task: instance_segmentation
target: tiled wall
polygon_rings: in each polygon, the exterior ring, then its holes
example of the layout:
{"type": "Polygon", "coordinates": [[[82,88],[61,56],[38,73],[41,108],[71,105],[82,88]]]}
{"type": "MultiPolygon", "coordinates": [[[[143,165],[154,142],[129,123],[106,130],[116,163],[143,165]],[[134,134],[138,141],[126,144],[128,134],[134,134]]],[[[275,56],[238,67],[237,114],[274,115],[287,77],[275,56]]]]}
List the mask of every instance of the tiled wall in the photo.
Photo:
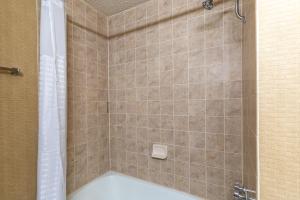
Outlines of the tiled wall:
{"type": "Polygon", "coordinates": [[[257,92],[256,85],[256,20],[255,13],[256,9],[255,4],[255,0],[245,0],[243,4],[243,13],[246,17],[246,22],[243,27],[243,69],[243,148],[243,177],[244,185],[252,190],[256,190],[256,179],[257,175],[256,170],[257,157],[256,148],[257,137],[256,130],[257,127],[256,122],[257,107],[256,102],[257,92]]]}
{"type": "Polygon", "coordinates": [[[67,149],[68,153],[67,170],[67,186],[68,192],[70,192],[86,183],[109,169],[108,136],[108,123],[107,102],[108,56],[107,23],[107,18],[92,7],[81,0],[66,0],[66,9],[68,16],[68,117],[68,142],[67,149]]]}
{"type": "Polygon", "coordinates": [[[0,2],[0,65],[7,67],[19,66],[25,75],[21,77],[17,77],[6,74],[0,74],[0,200],[31,200],[36,198],[37,147],[38,129],[38,69],[37,65],[38,61],[38,31],[37,0],[26,0],[22,1],[14,0],[0,2]]]}
{"type": "Polygon", "coordinates": [[[151,0],[134,8],[109,17],[109,88],[110,132],[110,158],[111,169],[168,186],[200,196],[211,200],[232,199],[232,183],[242,180],[242,146],[241,142],[242,122],[242,23],[235,17],[233,1],[215,1],[216,7],[210,11],[204,11],[199,0],[151,0]],[[168,145],[168,159],[163,161],[150,158],[152,143],[160,143],[168,145]]]}
{"type": "Polygon", "coordinates": [[[299,46],[300,42],[300,2],[297,0],[292,0],[283,6],[279,0],[272,1],[261,1],[257,4],[259,25],[258,30],[258,40],[259,82],[259,147],[260,199],[265,200],[279,199],[286,200],[296,200],[300,199],[300,100],[300,50],[299,46]]]}

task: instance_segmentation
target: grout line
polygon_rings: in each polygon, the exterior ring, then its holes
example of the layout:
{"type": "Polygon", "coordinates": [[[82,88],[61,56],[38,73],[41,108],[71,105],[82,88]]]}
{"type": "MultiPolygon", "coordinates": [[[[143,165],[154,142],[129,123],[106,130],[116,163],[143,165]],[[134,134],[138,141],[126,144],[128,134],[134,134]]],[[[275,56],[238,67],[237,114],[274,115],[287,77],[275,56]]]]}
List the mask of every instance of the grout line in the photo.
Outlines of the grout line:
{"type": "MultiPolygon", "coordinates": [[[[189,17],[188,15],[185,21],[186,23],[187,32],[187,36],[186,34],[188,44],[186,45],[188,46],[187,53],[187,64],[186,68],[187,74],[187,82],[186,84],[187,88],[187,92],[188,110],[187,116],[188,124],[188,155],[188,189],[190,193],[191,191],[191,176],[190,178],[191,170],[191,158],[190,158],[191,153],[190,138],[190,114],[189,116],[190,112],[189,108],[190,102],[190,95],[189,97],[190,89],[189,87],[190,79],[189,73],[190,69],[190,64],[189,66],[190,59],[190,55],[189,57],[190,51],[190,46],[189,39],[190,41],[189,21],[189,17]]],[[[189,6],[189,3],[187,1],[186,5],[188,9],[189,6]]]]}
{"type": "MultiPolygon", "coordinates": [[[[205,198],[207,198],[208,183],[207,164],[207,137],[206,116],[207,98],[207,87],[208,83],[207,78],[207,70],[206,61],[205,50],[204,53],[204,58],[205,76],[204,96],[205,108],[204,123],[204,127],[205,145],[205,198]]],[[[204,41],[204,51],[207,47],[206,46],[206,14],[206,10],[204,10],[203,17],[203,23],[204,29],[203,33],[204,41]]]]}
{"type": "MultiPolygon", "coordinates": [[[[89,144],[88,140],[88,136],[87,135],[86,148],[86,163],[87,167],[86,176],[88,177],[89,166],[88,155],[89,144]]],[[[85,59],[84,61],[86,66],[87,66],[87,33],[88,32],[84,31],[84,37],[85,59]]],[[[87,114],[88,106],[88,98],[86,94],[85,98],[86,120],[86,126],[87,126],[88,122],[88,112],[87,114]]],[[[85,72],[85,74],[86,82],[85,88],[88,92],[88,72],[86,67],[85,72]]],[[[85,6],[84,13],[84,26],[86,26],[87,17],[86,12],[86,8],[85,6]]],[[[86,127],[85,126],[87,133],[88,131],[88,127],[86,127]]]]}
{"type": "MultiPolygon", "coordinates": [[[[125,115],[125,125],[121,125],[126,129],[124,130],[125,134],[125,140],[124,138],[125,144],[125,166],[124,166],[121,168],[125,167],[125,169],[122,169],[122,171],[125,170],[125,174],[129,174],[128,171],[128,158],[127,141],[128,141],[127,136],[127,121],[128,117],[127,106],[127,102],[128,102],[126,90],[127,90],[125,86],[124,87],[124,88],[121,87],[120,89],[118,81],[117,79],[117,89],[121,91],[124,90],[125,100],[125,108],[126,112],[125,113],[121,112],[118,114],[125,115]]],[[[125,14],[124,16],[125,11],[123,11],[118,14],[122,15],[123,20],[122,27],[122,33],[126,32],[125,31],[125,14]]],[[[122,52],[122,51],[126,53],[125,48],[125,36],[122,36],[122,37],[118,39],[119,41],[120,39],[124,46],[122,47],[125,49],[121,49],[118,51],[122,52]]],[[[126,71],[125,67],[126,66],[122,64],[124,63],[118,63],[119,67],[123,67],[126,71]]],[[[124,76],[124,74],[120,75],[123,76],[124,76]]],[[[124,56],[125,58],[125,53],[124,56]]],[[[118,94],[117,97],[118,99],[118,94]]]]}
{"type": "MultiPolygon", "coordinates": [[[[241,150],[240,152],[241,156],[241,182],[243,186],[244,184],[244,146],[245,146],[244,143],[244,106],[244,94],[243,96],[244,91],[243,70],[243,45],[243,30],[244,24],[243,22],[240,28],[241,28],[240,36],[242,39],[240,43],[241,49],[241,56],[239,60],[239,61],[241,64],[241,79],[240,77],[241,84],[241,92],[240,96],[241,110],[240,114],[241,122],[241,130],[240,134],[241,150]]],[[[243,3],[242,1],[240,6],[243,7],[243,3]]]]}
{"type": "MultiPolygon", "coordinates": [[[[226,193],[226,188],[225,190],[226,184],[225,172],[226,158],[226,147],[225,149],[226,143],[225,135],[226,125],[226,103],[225,99],[226,93],[225,81],[224,70],[223,73],[222,77],[223,87],[223,113],[224,119],[223,124],[224,122],[223,139],[224,146],[223,150],[224,154],[223,152],[224,157],[223,164],[223,175],[224,181],[223,179],[224,189],[223,187],[224,197],[226,193]]],[[[225,40],[225,22],[224,18],[225,18],[224,14],[225,10],[224,5],[223,3],[222,21],[222,34],[223,38],[222,45],[223,46],[222,53],[223,56],[222,61],[222,68],[224,68],[224,64],[225,40]]]]}
{"type": "MultiPolygon", "coordinates": [[[[175,100],[174,97],[175,93],[174,88],[174,57],[173,53],[174,45],[174,39],[175,39],[173,34],[174,32],[174,21],[173,18],[171,22],[172,24],[172,29],[171,34],[172,34],[171,38],[172,42],[172,50],[171,54],[172,62],[172,97],[173,111],[172,116],[173,122],[172,120],[173,132],[173,146],[174,150],[173,167],[173,171],[174,169],[173,176],[173,186],[175,189],[175,156],[176,158],[175,151],[175,138],[176,136],[175,131],[176,133],[175,128],[174,120],[175,118],[175,110],[174,112],[175,102],[174,104],[175,100]]],[[[172,1],[171,0],[172,5],[171,6],[171,14],[173,17],[173,12],[174,6],[172,1]]]]}
{"type": "MultiPolygon", "coordinates": [[[[76,186],[75,177],[76,179],[76,166],[75,161],[76,163],[75,150],[75,144],[73,144],[73,150],[74,164],[73,162],[74,168],[73,183],[73,187],[75,187],[71,189],[74,190],[75,190],[76,186]]],[[[74,66],[74,52],[72,49],[71,53],[72,51],[72,59],[73,67],[72,65],[73,69],[72,70],[73,76],[73,78],[75,73],[74,66]]],[[[76,138],[74,137],[75,133],[74,128],[75,120],[73,116],[72,118],[73,123],[72,121],[73,127],[72,126],[73,131],[72,129],[73,138],[76,138]]],[[[72,109],[74,110],[75,105],[74,104],[74,91],[72,95],[73,96],[72,99],[72,109]]],[[[74,28],[72,24],[72,43],[75,41],[73,41],[74,39],[74,28]]],[[[72,14],[73,16],[74,5],[73,7],[74,2],[72,2],[72,7],[71,12],[72,10],[72,14]]]]}
{"type": "MultiPolygon", "coordinates": [[[[134,67],[135,65],[134,70],[135,68],[134,75],[134,80],[135,78],[134,83],[135,95],[135,99],[137,102],[137,97],[136,80],[136,33],[134,33],[134,67]]],[[[135,127],[136,135],[136,148],[137,160],[136,164],[137,168],[137,176],[139,176],[138,169],[139,169],[138,160],[138,137],[137,128],[138,130],[137,125],[137,107],[136,109],[135,115],[136,117],[136,123],[135,127]]],[[[135,19],[133,23],[134,23],[134,27],[136,27],[136,7],[134,8],[135,10],[135,19]]],[[[127,114],[127,110],[126,108],[126,112],[127,114]]],[[[132,60],[131,62],[133,62],[132,60]]]]}
{"type": "MultiPolygon", "coordinates": [[[[160,133],[160,143],[161,141],[161,117],[162,119],[161,114],[161,67],[160,56],[161,58],[160,51],[160,47],[161,43],[160,38],[161,32],[160,28],[160,24],[157,24],[158,34],[158,58],[157,56],[158,62],[158,80],[159,94],[160,110],[160,117],[159,115],[160,127],[159,129],[160,133]]],[[[159,4],[158,2],[156,6],[157,12],[157,17],[159,20],[160,16],[159,8],[159,4]]],[[[161,161],[159,166],[160,168],[160,174],[162,170],[161,171],[161,161]]],[[[148,117],[149,115],[149,105],[148,107],[148,117]]],[[[149,100],[148,98],[148,102],[149,104],[149,100]]],[[[151,155],[150,158],[151,159],[152,159],[151,155]]]]}
{"type": "MultiPolygon", "coordinates": [[[[107,98],[108,104],[107,103],[108,108],[107,108],[109,112],[108,113],[108,155],[109,153],[108,158],[109,170],[113,169],[112,168],[111,163],[111,125],[110,127],[111,119],[111,112],[109,108],[111,102],[110,101],[110,96],[111,92],[110,87],[110,41],[108,38],[107,45],[107,60],[108,58],[107,67],[107,73],[108,79],[107,77],[108,95],[108,100],[107,98]]],[[[109,37],[109,17],[106,17],[106,33],[109,37]]]]}

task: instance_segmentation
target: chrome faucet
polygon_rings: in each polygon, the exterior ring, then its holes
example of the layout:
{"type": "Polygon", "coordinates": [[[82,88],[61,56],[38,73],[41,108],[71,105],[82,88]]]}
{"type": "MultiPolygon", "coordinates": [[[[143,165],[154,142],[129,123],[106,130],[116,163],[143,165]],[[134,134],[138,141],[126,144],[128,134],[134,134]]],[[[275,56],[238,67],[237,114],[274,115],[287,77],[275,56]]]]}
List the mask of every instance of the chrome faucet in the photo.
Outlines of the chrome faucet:
{"type": "Polygon", "coordinates": [[[255,200],[255,199],[250,197],[251,195],[256,194],[256,191],[245,188],[245,187],[238,183],[237,182],[234,186],[234,192],[233,194],[234,200],[255,200]]]}

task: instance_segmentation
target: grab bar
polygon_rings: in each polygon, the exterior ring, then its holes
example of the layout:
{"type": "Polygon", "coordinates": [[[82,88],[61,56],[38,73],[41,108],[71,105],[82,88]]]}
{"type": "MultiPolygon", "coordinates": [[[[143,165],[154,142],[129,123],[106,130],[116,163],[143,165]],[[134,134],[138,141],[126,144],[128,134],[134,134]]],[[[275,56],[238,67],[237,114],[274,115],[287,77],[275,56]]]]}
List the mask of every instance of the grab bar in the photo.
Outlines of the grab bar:
{"type": "Polygon", "coordinates": [[[16,76],[22,76],[23,74],[20,68],[13,68],[15,67],[11,68],[5,67],[0,66],[0,73],[6,73],[16,76]]]}
{"type": "Polygon", "coordinates": [[[236,0],[235,7],[235,12],[238,19],[240,19],[243,23],[247,23],[246,22],[245,16],[242,16],[240,13],[240,0],[236,0]]]}

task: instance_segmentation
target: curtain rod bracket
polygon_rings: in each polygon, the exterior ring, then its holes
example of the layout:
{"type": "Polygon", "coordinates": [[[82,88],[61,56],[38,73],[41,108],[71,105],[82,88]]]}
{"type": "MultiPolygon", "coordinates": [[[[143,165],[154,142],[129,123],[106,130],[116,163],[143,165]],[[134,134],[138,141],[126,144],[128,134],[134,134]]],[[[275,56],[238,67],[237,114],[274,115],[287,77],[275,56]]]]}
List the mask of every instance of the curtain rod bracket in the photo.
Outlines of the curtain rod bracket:
{"type": "Polygon", "coordinates": [[[13,68],[4,67],[0,66],[0,73],[6,73],[16,76],[22,76],[23,74],[20,68],[11,67],[13,68]]]}

